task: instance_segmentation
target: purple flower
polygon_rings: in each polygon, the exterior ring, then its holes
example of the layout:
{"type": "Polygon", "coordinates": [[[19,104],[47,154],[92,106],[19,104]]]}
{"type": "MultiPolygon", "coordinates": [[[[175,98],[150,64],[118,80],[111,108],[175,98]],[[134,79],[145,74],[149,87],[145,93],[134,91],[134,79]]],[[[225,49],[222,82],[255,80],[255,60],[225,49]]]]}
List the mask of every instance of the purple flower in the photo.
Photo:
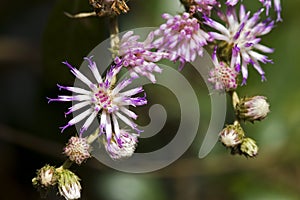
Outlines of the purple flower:
{"type": "Polygon", "coordinates": [[[68,127],[73,125],[85,119],[86,119],[80,130],[80,137],[84,131],[85,132],[98,115],[100,118],[100,134],[106,134],[107,141],[110,143],[113,132],[116,136],[116,138],[120,138],[120,129],[118,121],[119,119],[138,132],[137,125],[130,119],[136,119],[137,115],[126,107],[131,106],[140,106],[147,103],[146,97],[131,97],[137,94],[143,92],[143,88],[141,87],[136,88],[121,92],[122,90],[132,82],[132,78],[123,80],[116,84],[115,85],[116,76],[122,67],[121,63],[111,67],[103,80],[97,68],[96,63],[91,60],[91,58],[85,58],[89,64],[89,68],[94,76],[96,83],[91,82],[87,77],[78,70],[70,65],[68,62],[64,62],[70,69],[73,74],[82,82],[88,86],[88,90],[83,88],[75,87],[67,87],[58,85],[59,89],[64,89],[73,92],[73,96],[65,96],[61,95],[54,99],[49,98],[49,102],[54,101],[71,101],[75,102],[66,114],[73,113],[84,108],[86,109],[69,121],[67,125],[63,127],[61,127],[62,131],[68,127]]]}
{"type": "Polygon", "coordinates": [[[147,77],[151,82],[155,83],[156,81],[155,77],[153,73],[154,72],[162,73],[162,69],[157,65],[155,63],[168,56],[163,52],[159,52],[151,51],[152,47],[151,43],[152,43],[154,36],[152,31],[144,42],[138,42],[139,36],[137,35],[133,35],[133,31],[129,31],[123,35],[120,42],[119,55],[122,61],[124,67],[125,67],[129,70],[132,77],[138,77],[139,75],[147,77]]]}
{"type": "Polygon", "coordinates": [[[169,14],[163,14],[162,16],[167,22],[161,25],[154,33],[158,38],[153,42],[154,47],[158,48],[160,52],[161,51],[166,52],[170,54],[169,60],[174,61],[180,60],[181,64],[179,70],[183,68],[185,62],[191,62],[196,59],[197,55],[202,56],[203,52],[203,46],[207,45],[207,41],[210,37],[207,33],[200,29],[200,25],[197,19],[193,17],[188,13],[186,12],[180,15],[173,16],[169,14]]]}
{"type": "Polygon", "coordinates": [[[195,7],[195,11],[196,9],[199,13],[200,12],[205,15],[209,16],[211,15],[211,11],[214,7],[215,6],[219,5],[218,1],[214,0],[194,0],[195,4],[196,4],[195,7]]]}
{"type": "Polygon", "coordinates": [[[242,84],[245,84],[248,76],[248,64],[250,64],[258,71],[262,78],[262,80],[265,80],[265,73],[261,67],[259,62],[266,63],[271,63],[272,61],[268,59],[268,57],[262,54],[257,52],[257,50],[263,53],[271,53],[275,50],[261,44],[260,45],[261,38],[258,38],[270,32],[274,25],[274,21],[270,21],[269,19],[259,23],[260,15],[264,9],[257,12],[250,18],[250,12],[246,13],[245,9],[243,5],[241,5],[239,15],[238,17],[235,10],[233,7],[228,7],[226,15],[226,19],[227,25],[225,26],[205,16],[205,23],[220,32],[211,32],[209,33],[214,39],[224,41],[227,43],[226,48],[228,48],[226,52],[231,52],[231,59],[230,63],[231,68],[235,68],[237,72],[241,71],[243,78],[242,84]]]}
{"type": "MultiPolygon", "coordinates": [[[[274,0],[274,10],[276,11],[277,15],[277,20],[275,21],[279,22],[277,21],[282,21],[281,14],[281,5],[280,0],[274,0]]],[[[268,17],[269,13],[269,9],[272,7],[272,3],[271,0],[259,0],[263,5],[266,9],[266,14],[268,17]]],[[[226,3],[226,5],[231,6],[235,6],[239,1],[240,0],[227,0],[226,3]]]]}

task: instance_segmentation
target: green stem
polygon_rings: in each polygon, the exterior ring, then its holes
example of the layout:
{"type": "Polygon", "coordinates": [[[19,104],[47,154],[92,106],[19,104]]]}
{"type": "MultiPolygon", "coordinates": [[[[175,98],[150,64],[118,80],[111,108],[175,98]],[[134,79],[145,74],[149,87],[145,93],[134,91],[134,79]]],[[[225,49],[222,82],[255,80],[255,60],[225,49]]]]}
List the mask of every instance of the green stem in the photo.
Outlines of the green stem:
{"type": "Polygon", "coordinates": [[[65,161],[60,167],[55,170],[60,171],[63,169],[67,169],[71,167],[73,163],[70,159],[69,159],[65,160],[65,161]]]}
{"type": "Polygon", "coordinates": [[[87,141],[90,145],[92,143],[98,138],[99,134],[99,128],[97,128],[95,132],[87,137],[87,141]]]}
{"type": "Polygon", "coordinates": [[[110,41],[112,53],[112,57],[115,58],[117,55],[119,47],[119,41],[120,41],[119,37],[118,33],[119,35],[118,19],[116,15],[109,17],[109,25],[110,37],[110,41]]]}

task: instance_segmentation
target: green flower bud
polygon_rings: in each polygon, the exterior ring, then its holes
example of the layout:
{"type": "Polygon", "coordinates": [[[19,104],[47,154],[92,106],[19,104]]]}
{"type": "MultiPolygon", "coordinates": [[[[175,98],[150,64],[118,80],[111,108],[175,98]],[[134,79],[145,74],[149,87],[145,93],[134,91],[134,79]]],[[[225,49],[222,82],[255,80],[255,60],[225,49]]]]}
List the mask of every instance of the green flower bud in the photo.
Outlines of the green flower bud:
{"type": "Polygon", "coordinates": [[[256,144],[255,140],[254,140],[250,138],[244,138],[242,144],[241,142],[240,149],[241,153],[248,157],[255,157],[258,153],[258,146],[256,144]]]}
{"type": "Polygon", "coordinates": [[[270,111],[269,108],[269,104],[266,100],[267,98],[263,96],[253,96],[255,97],[246,98],[242,98],[238,104],[236,106],[236,112],[239,118],[245,120],[253,122],[253,121],[257,120],[261,120],[265,118],[270,111]]]}
{"type": "Polygon", "coordinates": [[[67,200],[72,200],[79,199],[81,196],[81,189],[80,180],[78,176],[69,170],[68,169],[58,168],[57,171],[59,175],[58,182],[58,189],[60,194],[67,200]]]}
{"type": "Polygon", "coordinates": [[[241,143],[243,141],[244,133],[243,129],[242,128],[239,123],[232,125],[228,125],[220,132],[219,137],[220,135],[220,140],[224,146],[229,147],[234,147],[241,143]]]}

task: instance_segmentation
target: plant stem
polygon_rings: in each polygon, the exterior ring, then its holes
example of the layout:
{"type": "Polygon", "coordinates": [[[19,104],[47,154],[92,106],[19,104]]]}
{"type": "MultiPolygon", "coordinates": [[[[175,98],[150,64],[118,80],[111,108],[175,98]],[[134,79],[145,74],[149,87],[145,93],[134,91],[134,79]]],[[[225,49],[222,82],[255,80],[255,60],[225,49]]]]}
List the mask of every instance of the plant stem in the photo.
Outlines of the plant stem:
{"type": "Polygon", "coordinates": [[[97,128],[95,132],[87,137],[87,141],[90,145],[92,143],[98,138],[99,134],[99,128],[97,128]]]}
{"type": "Polygon", "coordinates": [[[55,170],[59,171],[63,169],[67,169],[71,167],[73,163],[70,159],[66,159],[68,160],[64,160],[66,161],[58,168],[55,170]]]}
{"type": "Polygon", "coordinates": [[[119,47],[119,42],[120,40],[118,34],[119,34],[118,19],[116,15],[109,17],[109,27],[111,44],[112,56],[114,59],[117,55],[117,54],[119,47]]]}

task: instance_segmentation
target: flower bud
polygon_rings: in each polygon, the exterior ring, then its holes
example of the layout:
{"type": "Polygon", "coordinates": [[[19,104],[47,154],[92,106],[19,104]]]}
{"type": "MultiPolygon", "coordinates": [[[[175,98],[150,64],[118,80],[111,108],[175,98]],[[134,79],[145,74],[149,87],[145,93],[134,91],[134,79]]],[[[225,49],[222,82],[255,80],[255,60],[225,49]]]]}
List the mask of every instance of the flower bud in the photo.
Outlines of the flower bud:
{"type": "Polygon", "coordinates": [[[214,84],[214,89],[217,90],[223,90],[228,91],[235,90],[237,87],[237,82],[236,78],[237,76],[237,72],[232,68],[228,66],[223,62],[218,63],[220,62],[215,61],[215,69],[214,67],[211,71],[210,69],[208,81],[214,84]]]}
{"type": "Polygon", "coordinates": [[[120,130],[120,136],[118,140],[115,135],[113,137],[109,144],[105,139],[104,142],[105,148],[107,152],[112,159],[117,160],[130,157],[132,156],[134,152],[137,145],[138,140],[136,134],[131,134],[127,132],[124,130],[120,130]]]}
{"type": "Polygon", "coordinates": [[[48,165],[46,165],[37,171],[37,175],[36,177],[32,179],[33,185],[44,188],[55,185],[57,182],[57,177],[58,179],[56,172],[55,167],[48,165]]]}
{"type": "Polygon", "coordinates": [[[255,157],[258,153],[258,146],[256,144],[255,140],[254,140],[250,138],[244,138],[240,146],[240,149],[241,153],[248,157],[255,157]]]}
{"type": "Polygon", "coordinates": [[[263,96],[255,96],[253,97],[247,98],[242,98],[238,104],[237,103],[236,109],[237,115],[238,115],[240,119],[247,120],[252,122],[256,120],[261,120],[265,118],[270,111],[268,102],[266,100],[267,98],[263,96]]]}
{"type": "Polygon", "coordinates": [[[72,200],[79,199],[81,196],[81,189],[80,180],[78,176],[69,170],[68,169],[58,168],[57,171],[59,173],[58,184],[58,189],[60,194],[67,200],[72,200]]]}
{"type": "Polygon", "coordinates": [[[234,147],[241,143],[243,141],[244,133],[243,129],[241,128],[240,124],[235,124],[233,125],[228,125],[223,129],[219,135],[220,137],[220,139],[223,145],[227,147],[234,147]]]}
{"type": "Polygon", "coordinates": [[[68,142],[68,143],[64,149],[64,154],[66,154],[69,158],[72,161],[78,164],[80,164],[87,159],[91,157],[89,150],[90,146],[86,139],[87,138],[75,137],[71,137],[68,142]]]}

